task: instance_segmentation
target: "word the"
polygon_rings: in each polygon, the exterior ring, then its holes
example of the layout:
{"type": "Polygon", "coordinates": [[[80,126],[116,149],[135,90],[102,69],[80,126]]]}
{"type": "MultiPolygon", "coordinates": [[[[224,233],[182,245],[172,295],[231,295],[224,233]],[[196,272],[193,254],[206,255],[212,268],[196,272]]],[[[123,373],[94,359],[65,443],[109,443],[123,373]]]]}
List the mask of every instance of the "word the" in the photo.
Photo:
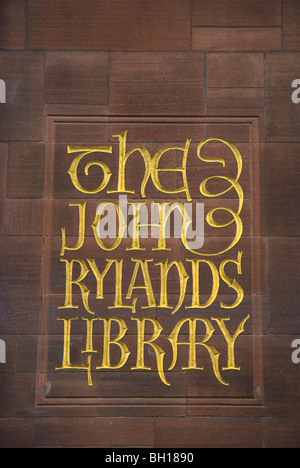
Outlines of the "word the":
{"type": "Polygon", "coordinates": [[[297,88],[292,94],[292,102],[295,104],[299,104],[300,102],[300,79],[295,79],[292,84],[292,88],[297,88]]]}
{"type": "MultiPolygon", "coordinates": [[[[187,139],[185,145],[173,145],[162,148],[152,157],[146,146],[143,145],[127,150],[127,130],[118,134],[112,136],[119,139],[118,183],[114,190],[107,190],[107,193],[115,193],[122,194],[126,193],[135,194],[137,190],[129,190],[126,187],[126,166],[129,159],[134,153],[139,154],[143,159],[145,167],[143,180],[140,186],[140,191],[142,198],[146,198],[146,188],[150,179],[158,191],[169,195],[174,194],[185,193],[187,201],[193,201],[190,193],[187,175],[187,163],[191,141],[191,139],[187,139]],[[160,172],[168,172],[181,175],[183,185],[179,188],[173,189],[163,186],[160,177],[160,172]],[[162,157],[167,153],[174,150],[183,153],[182,164],[178,167],[160,167],[162,157]]],[[[209,142],[222,143],[231,150],[235,158],[237,165],[237,174],[235,179],[223,176],[215,176],[209,177],[202,181],[199,188],[202,196],[216,196],[223,195],[233,189],[234,189],[241,200],[243,193],[241,186],[238,183],[242,170],[242,157],[237,147],[231,143],[222,139],[216,138],[209,138],[201,141],[197,148],[197,155],[200,160],[207,163],[217,163],[225,167],[226,164],[224,158],[212,157],[203,157],[201,151],[209,142]],[[227,189],[217,194],[211,194],[207,188],[207,183],[211,180],[216,178],[228,181],[229,185],[227,189]]],[[[74,187],[79,191],[83,193],[92,195],[97,194],[104,190],[108,185],[113,174],[111,168],[101,160],[95,160],[86,164],[85,169],[85,175],[89,176],[89,169],[94,166],[101,168],[103,174],[99,182],[99,186],[92,190],[88,189],[82,185],[79,179],[79,166],[82,160],[88,155],[96,153],[112,154],[113,149],[112,145],[106,146],[76,146],[68,145],[67,150],[68,154],[80,153],[72,162],[68,172],[74,187]]]]}
{"type": "Polygon", "coordinates": [[[295,339],[292,344],[292,348],[296,348],[294,352],[292,354],[292,362],[295,364],[299,364],[300,362],[300,339],[295,339]]]}

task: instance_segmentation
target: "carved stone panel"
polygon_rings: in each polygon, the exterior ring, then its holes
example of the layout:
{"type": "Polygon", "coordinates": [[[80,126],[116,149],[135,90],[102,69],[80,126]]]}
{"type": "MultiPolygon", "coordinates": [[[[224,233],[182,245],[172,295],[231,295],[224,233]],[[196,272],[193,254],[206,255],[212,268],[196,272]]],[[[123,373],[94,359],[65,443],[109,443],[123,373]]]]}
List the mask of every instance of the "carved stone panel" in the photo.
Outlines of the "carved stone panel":
{"type": "Polygon", "coordinates": [[[225,404],[229,412],[242,405],[252,412],[263,406],[262,348],[263,320],[262,308],[266,286],[262,266],[265,261],[264,244],[260,238],[258,143],[258,118],[166,118],[120,117],[65,115],[60,105],[47,115],[42,260],[42,295],[36,388],[36,405],[97,406],[106,414],[118,415],[118,408],[154,412],[176,408],[176,414],[204,414],[221,411],[225,404]]]}

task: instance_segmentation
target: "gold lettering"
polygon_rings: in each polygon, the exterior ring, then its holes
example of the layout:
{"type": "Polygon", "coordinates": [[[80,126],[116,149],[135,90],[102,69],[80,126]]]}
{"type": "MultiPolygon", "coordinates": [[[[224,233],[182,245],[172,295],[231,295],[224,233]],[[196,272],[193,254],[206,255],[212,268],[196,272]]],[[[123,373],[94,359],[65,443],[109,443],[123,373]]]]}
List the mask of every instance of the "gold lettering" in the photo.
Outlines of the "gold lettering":
{"type": "Polygon", "coordinates": [[[145,146],[136,147],[126,152],[127,131],[121,132],[123,133],[113,135],[113,137],[119,138],[119,164],[118,181],[118,185],[117,190],[108,191],[108,193],[130,193],[134,194],[135,191],[126,190],[125,177],[125,172],[126,164],[129,158],[134,152],[138,151],[144,159],[145,167],[145,173],[144,178],[141,185],[141,193],[143,198],[145,198],[145,189],[148,181],[151,174],[151,156],[149,152],[145,146]]]}
{"type": "MultiPolygon", "coordinates": [[[[146,250],[145,248],[141,248],[140,245],[140,227],[145,225],[144,223],[140,224],[140,213],[141,207],[146,203],[141,203],[129,202],[133,209],[132,231],[132,246],[127,248],[126,250],[128,251],[133,250],[146,250]]],[[[149,225],[147,224],[146,224],[147,227],[149,225]]]]}
{"type": "Polygon", "coordinates": [[[242,303],[244,296],[244,292],[242,288],[237,282],[235,279],[232,279],[228,277],[225,273],[225,267],[228,263],[232,263],[236,264],[238,268],[237,267],[238,274],[242,274],[242,272],[241,261],[243,252],[239,250],[238,255],[238,260],[232,259],[225,260],[221,263],[220,268],[220,275],[223,280],[230,288],[234,289],[237,293],[237,298],[235,302],[231,305],[227,305],[222,302],[221,303],[221,307],[227,309],[231,309],[236,307],[242,303]]]}
{"type": "Polygon", "coordinates": [[[127,328],[126,324],[123,319],[119,318],[112,318],[108,319],[102,318],[98,318],[104,322],[104,332],[103,353],[102,366],[96,367],[96,369],[118,369],[124,366],[128,359],[130,352],[126,344],[120,341],[124,336],[126,334],[127,328]],[[114,365],[111,365],[110,347],[113,345],[117,346],[121,352],[121,357],[119,363],[114,365]],[[113,322],[117,323],[119,327],[119,334],[115,339],[111,339],[111,326],[113,322]]]}
{"type": "Polygon", "coordinates": [[[63,358],[62,365],[54,368],[56,370],[69,369],[80,369],[78,370],[86,369],[88,373],[88,385],[91,386],[93,385],[91,377],[91,355],[88,355],[88,360],[87,364],[75,365],[71,364],[70,354],[71,336],[71,324],[72,320],[77,320],[79,317],[62,318],[58,316],[57,320],[62,320],[64,323],[64,339],[63,358]]]}
{"type": "Polygon", "coordinates": [[[97,352],[93,347],[93,327],[94,321],[100,320],[97,318],[84,318],[84,317],[81,319],[86,321],[87,332],[86,337],[86,349],[80,352],[85,353],[97,353],[97,352]]]}
{"type": "MultiPolygon", "coordinates": [[[[102,365],[95,368],[98,370],[105,369],[121,369],[126,363],[130,354],[128,347],[122,340],[126,334],[128,328],[124,320],[120,318],[95,318],[83,317],[82,321],[86,321],[86,346],[82,353],[88,353],[87,364],[71,365],[70,351],[71,343],[71,322],[78,319],[78,317],[57,317],[64,322],[64,341],[62,365],[55,368],[56,370],[67,369],[86,369],[88,373],[88,383],[92,386],[91,369],[92,353],[97,353],[93,345],[93,329],[95,320],[104,322],[102,365]],[[112,346],[117,347],[121,355],[117,364],[112,363],[112,346]],[[115,333],[116,337],[112,339],[112,326],[117,323],[119,331],[115,333]]],[[[168,370],[172,370],[175,366],[178,358],[178,346],[188,345],[188,365],[181,369],[186,370],[192,369],[199,370],[205,369],[197,365],[197,347],[202,346],[208,353],[210,357],[214,374],[218,381],[224,385],[230,385],[223,380],[220,374],[219,362],[220,352],[209,342],[215,330],[212,324],[207,318],[199,317],[195,318],[182,318],[175,326],[168,339],[171,343],[173,354],[173,360],[168,370]],[[197,339],[197,325],[200,321],[205,327],[204,338],[201,340],[197,339]],[[181,330],[186,323],[189,328],[189,338],[179,342],[179,334],[186,335],[186,331],[181,330]]],[[[150,346],[155,353],[157,368],[161,381],[166,385],[171,386],[165,377],[164,364],[165,352],[156,342],[161,335],[163,328],[157,320],[150,318],[130,318],[137,322],[137,346],[136,365],[131,367],[131,370],[153,370],[145,364],[145,351],[146,345],[150,346]],[[151,338],[145,338],[147,324],[152,324],[153,332],[151,338]]],[[[241,322],[232,337],[224,322],[231,321],[229,317],[225,318],[211,317],[211,321],[216,321],[227,343],[227,366],[221,370],[240,370],[235,361],[235,345],[237,337],[244,332],[244,326],[251,315],[247,315],[241,322]]]]}
{"type": "Polygon", "coordinates": [[[180,193],[185,192],[187,200],[190,201],[192,200],[190,194],[187,180],[186,169],[188,153],[191,141],[191,139],[188,139],[185,146],[170,146],[162,149],[157,152],[153,158],[151,164],[152,181],[157,189],[163,193],[172,194],[180,193]],[[183,186],[178,189],[167,189],[163,187],[159,179],[159,172],[178,172],[182,173],[183,179],[183,186]],[[160,162],[161,157],[169,150],[183,151],[183,160],[182,167],[158,167],[160,162]]]}
{"type": "MultiPolygon", "coordinates": [[[[235,209],[219,206],[212,209],[205,215],[208,226],[215,228],[224,228],[233,224],[234,234],[223,250],[205,253],[191,249],[186,238],[192,221],[183,201],[154,202],[150,224],[146,204],[142,201],[129,201],[130,208],[127,213],[132,216],[129,233],[133,241],[126,251],[144,251],[141,240],[149,229],[154,233],[154,228],[158,228],[157,247],[151,250],[173,250],[166,245],[171,232],[171,220],[174,216],[174,238],[180,238],[184,248],[198,257],[185,259],[190,268],[179,258],[156,261],[155,266],[160,266],[160,300],[157,306],[150,275],[153,259],[131,258],[134,266],[126,297],[128,304],[123,303],[123,268],[128,277],[128,272],[123,259],[106,259],[106,264],[100,273],[95,258],[79,259],[60,259],[65,265],[66,278],[65,289],[65,303],[58,309],[80,309],[73,296],[74,285],[87,313],[94,315],[89,305],[90,291],[85,283],[90,270],[96,279],[94,295],[96,299],[103,300],[105,287],[109,281],[114,281],[114,303],[106,309],[124,308],[135,314],[141,289],[147,297],[146,305],[140,309],[157,308],[172,309],[172,315],[182,309],[202,309],[210,307],[216,300],[220,289],[220,278],[236,295],[230,305],[220,301],[221,308],[230,309],[238,307],[244,299],[244,290],[235,278],[231,278],[227,275],[230,263],[236,266],[238,275],[242,275],[242,251],[238,251],[237,258],[220,259],[218,266],[208,258],[226,253],[238,244],[243,234],[243,223],[241,217],[244,201],[244,193],[239,181],[243,167],[242,157],[237,147],[228,141],[217,138],[209,138],[200,142],[197,148],[197,156],[201,161],[226,166],[225,159],[218,157],[204,157],[201,150],[210,142],[221,143],[229,148],[235,159],[237,169],[234,177],[216,175],[205,178],[199,185],[199,192],[203,197],[228,199],[223,196],[232,191],[237,205],[235,209]],[[208,299],[200,299],[200,288],[203,263],[209,267],[212,279],[212,287],[208,299]],[[168,289],[173,273],[168,276],[173,267],[177,270],[176,283],[180,288],[177,292],[177,305],[169,305],[168,289]],[[189,277],[192,276],[192,294],[191,305],[184,304],[189,277]],[[226,223],[216,222],[216,215],[220,212],[227,215],[226,223]],[[213,193],[209,189],[211,182],[223,185],[213,193]],[[181,225],[177,221],[177,214],[181,219],[181,225]],[[154,221],[154,207],[157,215],[154,221]]],[[[137,323],[137,347],[136,364],[131,370],[152,370],[144,351],[151,351],[160,379],[165,385],[170,386],[164,371],[174,369],[178,359],[178,346],[187,346],[188,361],[182,370],[196,369],[203,371],[200,352],[205,355],[217,380],[223,385],[230,385],[221,377],[221,371],[241,369],[236,363],[235,348],[237,338],[244,332],[245,324],[251,315],[247,315],[239,324],[232,336],[225,323],[231,321],[230,317],[186,317],[179,320],[168,337],[172,350],[172,362],[168,369],[164,370],[165,350],[159,345],[163,328],[157,320],[152,318],[130,318],[137,323]],[[220,353],[213,345],[215,326],[212,322],[217,324],[224,338],[223,346],[227,352],[227,365],[220,370],[220,353]],[[149,326],[153,333],[146,338],[149,326]]],[[[192,201],[187,178],[187,159],[192,139],[187,139],[184,145],[172,145],[159,149],[152,158],[145,145],[127,146],[127,130],[113,135],[119,144],[119,158],[117,188],[106,193],[136,193],[136,186],[128,188],[128,160],[135,153],[144,161],[140,194],[145,199],[147,185],[150,178],[158,191],[169,195],[184,193],[188,201],[192,201]],[[183,181],[179,188],[172,189],[161,182],[161,172],[169,172],[183,181]],[[163,157],[172,152],[183,155],[183,163],[163,165],[163,157]]],[[[75,365],[71,363],[71,323],[78,320],[78,316],[57,318],[64,323],[64,334],[62,364],[55,370],[68,369],[87,370],[88,385],[93,385],[91,367],[93,353],[99,353],[94,347],[94,322],[103,322],[103,354],[96,369],[120,369],[127,363],[130,353],[124,338],[128,329],[126,322],[122,318],[82,317],[86,334],[81,353],[86,355],[86,363],[75,365]]],[[[111,155],[113,151],[112,145],[104,146],[67,146],[68,155],[76,153],[68,171],[73,186],[82,193],[94,195],[106,189],[113,174],[108,166],[100,160],[91,161],[93,153],[105,153],[111,155]],[[92,190],[82,185],[80,165],[87,161],[83,172],[88,176],[90,167],[100,168],[103,174],[95,184],[99,186],[92,190]]],[[[127,214],[121,205],[125,197],[120,197],[118,201],[106,201],[99,205],[92,225],[95,241],[103,251],[114,251],[119,247],[127,232],[127,214]],[[104,230],[107,221],[111,228],[108,233],[115,232],[113,241],[104,241],[108,232],[104,230]],[[105,210],[110,212],[105,219],[105,210]],[[118,232],[113,230],[117,224],[118,232]]],[[[69,203],[69,207],[78,207],[78,236],[70,246],[67,240],[66,227],[61,227],[62,239],[60,257],[64,256],[67,251],[77,251],[83,247],[85,240],[87,201],[69,203]]]]}
{"type": "MultiPolygon", "coordinates": [[[[213,253],[205,253],[201,252],[202,256],[215,256],[223,254],[233,248],[240,241],[243,231],[243,224],[240,215],[243,207],[244,197],[243,191],[241,186],[238,182],[242,171],[243,163],[242,157],[237,147],[231,143],[225,140],[216,138],[209,138],[200,143],[197,149],[197,154],[199,159],[205,162],[212,163],[221,163],[225,168],[225,163],[224,159],[220,158],[203,157],[201,154],[201,150],[208,142],[215,141],[223,143],[231,150],[235,157],[237,165],[237,174],[235,179],[219,175],[209,177],[202,181],[199,189],[201,194],[207,197],[219,197],[234,189],[238,195],[239,203],[238,211],[236,213],[234,210],[224,207],[218,207],[209,211],[206,218],[207,222],[211,227],[220,228],[228,226],[233,223],[235,223],[236,227],[235,237],[230,245],[225,249],[219,252],[213,253]],[[211,193],[207,188],[207,183],[212,179],[223,180],[229,183],[229,187],[223,191],[216,193],[211,193]],[[226,223],[219,223],[215,221],[214,214],[218,211],[225,211],[231,214],[232,219],[226,223]]],[[[189,251],[199,255],[200,253],[191,249],[186,245],[189,251]]]]}
{"type": "Polygon", "coordinates": [[[126,227],[126,223],[122,211],[117,203],[113,202],[105,202],[98,206],[96,216],[94,221],[92,227],[94,234],[95,239],[100,248],[107,251],[112,251],[118,248],[123,238],[126,227]],[[118,232],[118,236],[116,241],[113,246],[109,247],[105,246],[101,238],[98,234],[98,225],[103,211],[108,205],[112,205],[115,207],[118,218],[119,225],[118,232]]]}
{"type": "Polygon", "coordinates": [[[88,176],[90,166],[96,166],[100,167],[103,171],[103,178],[102,182],[99,187],[94,190],[88,190],[83,187],[80,183],[78,179],[78,168],[79,164],[84,157],[88,154],[98,152],[112,154],[112,146],[83,147],[79,146],[68,146],[67,150],[69,154],[72,153],[83,152],[75,158],[72,163],[68,172],[70,176],[72,182],[75,188],[81,192],[91,194],[95,194],[101,192],[107,185],[112,175],[112,173],[107,165],[101,161],[92,161],[85,166],[85,174],[88,176]]]}
{"type": "Polygon", "coordinates": [[[122,263],[122,260],[107,260],[107,264],[103,272],[104,273],[100,273],[95,261],[95,259],[87,259],[88,262],[95,277],[97,281],[97,294],[96,298],[98,299],[102,299],[104,298],[103,289],[103,284],[104,278],[110,269],[110,267],[114,264],[112,263],[116,263],[116,271],[117,269],[117,263],[120,262],[122,263]]]}
{"type": "Polygon", "coordinates": [[[209,320],[205,318],[184,318],[177,323],[170,335],[168,339],[172,345],[173,353],[173,361],[169,369],[170,370],[175,367],[177,360],[177,352],[178,345],[189,345],[189,362],[188,367],[183,367],[183,369],[198,369],[203,370],[203,367],[197,367],[196,358],[196,346],[203,346],[208,352],[210,356],[215,376],[224,385],[230,385],[221,378],[219,367],[219,360],[220,354],[215,347],[207,343],[213,334],[215,330],[209,320]],[[204,322],[206,329],[206,334],[203,340],[199,341],[196,340],[196,332],[197,322],[204,322]],[[178,336],[182,327],[185,323],[189,323],[189,341],[178,341],[178,336]]]}
{"type": "Polygon", "coordinates": [[[59,309],[70,308],[79,308],[79,305],[73,305],[72,296],[72,289],[73,285],[79,286],[81,293],[83,303],[85,308],[91,315],[95,313],[89,308],[88,297],[89,299],[90,290],[82,282],[88,274],[89,270],[86,265],[84,261],[79,259],[61,259],[61,262],[65,262],[66,266],[66,277],[65,298],[65,302],[64,306],[60,306],[59,309]],[[81,269],[80,275],[75,281],[73,278],[73,267],[75,263],[79,264],[81,269]]]}
{"type": "Polygon", "coordinates": [[[226,326],[224,322],[230,320],[230,318],[210,318],[217,322],[223,334],[228,346],[228,362],[227,367],[222,367],[223,370],[240,370],[240,367],[236,367],[235,362],[235,355],[234,350],[235,342],[237,338],[244,330],[244,325],[250,316],[249,314],[240,324],[233,336],[230,335],[226,326]]]}
{"type": "MultiPolygon", "coordinates": [[[[185,209],[183,202],[175,202],[169,207],[170,204],[166,202],[155,202],[156,205],[158,205],[159,223],[158,224],[159,228],[159,232],[158,247],[152,249],[153,251],[158,250],[172,250],[166,246],[166,228],[168,223],[170,223],[170,217],[173,211],[175,215],[175,210],[179,210],[178,211],[181,217],[182,224],[181,225],[181,238],[185,245],[186,241],[186,233],[188,228],[191,223],[191,220],[185,209]],[[166,211],[167,207],[169,209],[166,211]]],[[[157,223],[154,223],[154,226],[157,226],[157,223]]]]}
{"type": "Polygon", "coordinates": [[[131,367],[132,370],[141,369],[151,370],[151,367],[145,366],[144,357],[144,349],[146,344],[152,347],[154,351],[156,356],[158,372],[160,377],[162,381],[165,385],[170,386],[165,377],[163,368],[163,364],[165,353],[159,345],[153,343],[160,335],[163,328],[161,326],[157,320],[149,318],[132,318],[131,320],[137,321],[138,335],[137,361],[135,367],[131,367]],[[152,323],[154,330],[153,335],[151,339],[145,340],[145,326],[146,322],[152,323]]]}
{"type": "Polygon", "coordinates": [[[123,263],[123,259],[106,259],[107,263],[108,262],[103,272],[104,273],[100,273],[95,261],[95,259],[87,259],[93,273],[97,281],[97,299],[104,299],[104,289],[103,282],[106,275],[110,269],[113,264],[115,264],[116,273],[115,276],[115,297],[114,306],[109,306],[108,309],[119,308],[129,308],[135,310],[136,299],[132,304],[123,304],[122,299],[122,285],[123,277],[122,279],[123,263]]]}
{"type": "Polygon", "coordinates": [[[187,283],[189,278],[183,265],[180,259],[172,261],[168,266],[168,260],[163,261],[155,263],[155,265],[160,265],[161,269],[161,288],[160,301],[159,308],[174,308],[168,304],[167,291],[167,284],[168,274],[172,266],[176,266],[179,278],[180,286],[180,295],[179,300],[177,305],[172,312],[173,315],[178,311],[182,304],[184,300],[186,291],[187,283]]]}
{"type": "Polygon", "coordinates": [[[78,237],[78,241],[76,245],[77,246],[71,247],[66,245],[66,232],[65,228],[62,228],[62,247],[61,254],[59,255],[63,256],[65,252],[65,250],[68,250],[73,251],[78,250],[83,246],[85,238],[85,218],[86,206],[86,202],[81,202],[83,203],[69,203],[70,208],[71,207],[78,206],[79,212],[79,218],[78,237]]]}
{"type": "MultiPolygon", "coordinates": [[[[133,291],[133,289],[145,289],[148,301],[148,306],[144,306],[141,308],[149,308],[156,307],[156,304],[148,268],[148,262],[152,262],[154,259],[136,259],[132,258],[132,261],[136,262],[135,268],[127,294],[126,299],[131,299],[133,291]],[[140,267],[143,275],[144,285],[135,285],[136,279],[140,267]]],[[[135,313],[135,308],[132,312],[135,313]]]]}
{"type": "Polygon", "coordinates": [[[192,302],[192,306],[186,306],[186,309],[195,308],[206,308],[210,306],[215,300],[218,294],[219,290],[219,276],[217,268],[212,261],[205,259],[187,259],[187,261],[192,263],[193,290],[192,302]],[[209,265],[212,275],[212,279],[213,279],[211,296],[205,304],[201,305],[200,302],[200,295],[199,284],[200,286],[199,269],[200,263],[204,263],[209,265]]]}

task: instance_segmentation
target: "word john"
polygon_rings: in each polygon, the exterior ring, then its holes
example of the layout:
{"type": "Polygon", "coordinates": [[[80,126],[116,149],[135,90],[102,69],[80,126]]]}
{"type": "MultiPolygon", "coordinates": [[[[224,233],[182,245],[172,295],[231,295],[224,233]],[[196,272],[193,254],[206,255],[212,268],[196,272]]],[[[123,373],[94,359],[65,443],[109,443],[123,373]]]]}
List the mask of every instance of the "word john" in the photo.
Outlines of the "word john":
{"type": "Polygon", "coordinates": [[[189,246],[199,250],[204,245],[204,204],[197,202],[194,208],[192,203],[184,203],[180,202],[172,203],[166,203],[152,202],[148,206],[146,202],[140,203],[128,201],[127,196],[119,196],[119,204],[111,201],[102,203],[97,208],[94,227],[98,239],[112,238],[113,239],[132,238],[136,247],[139,248],[139,239],[146,238],[158,239],[163,237],[166,238],[185,239],[189,246]],[[174,217],[173,230],[171,228],[171,213],[174,217]]]}

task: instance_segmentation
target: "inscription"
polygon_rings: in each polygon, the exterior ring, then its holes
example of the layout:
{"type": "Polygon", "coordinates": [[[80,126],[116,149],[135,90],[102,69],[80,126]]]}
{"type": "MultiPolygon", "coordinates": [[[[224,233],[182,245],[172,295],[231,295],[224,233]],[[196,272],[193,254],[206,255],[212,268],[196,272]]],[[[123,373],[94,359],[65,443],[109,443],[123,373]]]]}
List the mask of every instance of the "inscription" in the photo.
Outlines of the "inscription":
{"type": "Polygon", "coordinates": [[[258,119],[174,118],[71,117],[62,115],[47,117],[47,132],[43,234],[42,293],[43,302],[41,315],[37,365],[36,401],[37,405],[100,405],[106,407],[163,407],[188,405],[192,408],[220,405],[260,407],[263,400],[263,387],[261,353],[263,283],[260,271],[262,249],[259,226],[258,119]],[[228,134],[236,144],[217,136],[228,134]]]}
{"type": "MultiPolygon", "coordinates": [[[[187,234],[191,221],[182,202],[177,202],[170,208],[169,203],[157,201],[158,213],[157,222],[146,226],[158,229],[157,243],[151,250],[161,252],[161,260],[153,264],[160,270],[160,294],[157,302],[153,288],[149,265],[154,262],[153,258],[131,257],[131,266],[121,258],[106,258],[106,267],[101,272],[95,258],[64,258],[67,251],[76,252],[85,247],[87,201],[69,204],[69,208],[77,208],[78,238],[75,245],[69,245],[65,226],[62,230],[61,262],[65,268],[65,301],[58,309],[78,309],[82,307],[91,316],[80,316],[86,327],[85,335],[86,348],[80,351],[88,356],[85,364],[75,364],[71,362],[70,349],[72,322],[79,320],[79,316],[57,318],[64,325],[64,347],[62,364],[55,370],[86,369],[88,377],[88,385],[92,386],[92,359],[100,350],[94,348],[94,331],[96,326],[102,325],[103,342],[101,366],[97,361],[95,369],[120,369],[125,365],[131,352],[123,340],[129,326],[122,317],[107,318],[94,316],[99,312],[93,309],[88,298],[93,294],[99,302],[105,297],[104,279],[110,271],[114,270],[114,302],[108,305],[108,309],[130,309],[132,314],[137,314],[140,309],[165,309],[171,315],[191,309],[207,309],[217,300],[221,282],[225,283],[229,289],[235,291],[235,301],[227,303],[219,301],[219,308],[229,310],[237,307],[243,302],[244,290],[235,277],[229,277],[227,272],[228,264],[235,267],[236,276],[242,275],[242,265],[243,251],[239,250],[236,257],[224,258],[218,266],[214,259],[227,253],[239,243],[243,232],[243,224],[240,216],[244,201],[243,190],[239,182],[243,166],[242,155],[236,146],[225,140],[217,138],[209,138],[197,144],[197,156],[200,162],[226,167],[225,159],[218,157],[205,157],[202,152],[206,145],[213,143],[221,144],[230,149],[236,165],[236,176],[213,175],[200,181],[199,192],[204,198],[217,198],[233,191],[238,200],[237,211],[221,205],[209,211],[206,220],[209,226],[218,229],[234,224],[235,235],[222,250],[207,252],[193,249],[190,245],[187,234]],[[171,214],[176,208],[182,216],[181,243],[183,248],[195,257],[186,259],[185,265],[180,258],[164,259],[164,251],[172,251],[167,242],[166,226],[171,214]],[[210,294],[207,300],[200,300],[200,265],[205,265],[212,280],[210,294]],[[171,269],[176,271],[179,285],[177,305],[170,304],[168,293],[168,276],[171,269]],[[225,181],[227,188],[213,192],[208,187],[210,182],[225,181]],[[124,271],[131,271],[133,265],[133,271],[127,292],[123,290],[124,271]],[[188,281],[193,281],[191,302],[184,306],[188,281]],[[89,274],[93,274],[97,286],[95,291],[91,291],[85,281],[89,274]],[[229,220],[222,224],[214,218],[217,212],[229,214],[229,220]],[[112,362],[111,349],[117,347],[120,355],[119,362],[112,362]],[[145,296],[148,305],[140,306],[141,290],[145,296]],[[117,336],[112,338],[112,325],[117,326],[117,336]],[[81,303],[73,295],[80,293],[81,303]]],[[[186,139],[185,145],[174,145],[161,148],[152,157],[145,144],[127,150],[127,130],[112,136],[118,139],[119,153],[117,186],[115,190],[106,189],[113,173],[109,166],[100,159],[96,159],[86,164],[84,170],[87,177],[92,166],[100,167],[102,175],[95,190],[88,189],[80,182],[78,173],[80,164],[85,164],[85,156],[92,154],[112,154],[112,146],[67,146],[67,155],[75,155],[68,171],[73,186],[80,192],[94,195],[106,190],[110,194],[134,194],[138,191],[141,198],[146,198],[147,186],[150,178],[158,191],[171,196],[183,194],[188,202],[192,202],[187,175],[187,160],[192,139],[186,139]],[[134,190],[128,190],[126,183],[126,165],[132,154],[138,154],[145,163],[142,184],[134,190]],[[161,183],[160,172],[176,173],[183,181],[180,188],[173,189],[161,183]],[[175,150],[182,156],[182,163],[177,166],[161,166],[161,159],[167,152],[175,150]]],[[[197,347],[202,347],[208,353],[215,377],[223,385],[230,385],[222,376],[219,361],[220,353],[210,341],[217,326],[227,345],[227,366],[222,366],[222,371],[241,369],[236,364],[235,343],[239,335],[244,332],[244,326],[251,315],[242,318],[236,330],[230,335],[225,322],[230,322],[230,317],[191,317],[187,316],[179,320],[168,336],[172,349],[172,363],[167,370],[172,370],[176,366],[179,346],[188,346],[188,365],[181,370],[195,369],[204,370],[197,360],[197,347]],[[184,342],[178,338],[186,324],[188,337],[184,342]],[[204,336],[201,340],[196,336],[200,334],[204,336]]],[[[157,371],[162,382],[166,385],[170,385],[165,376],[164,350],[156,343],[164,328],[154,318],[132,316],[131,320],[136,322],[137,349],[135,365],[130,370],[153,370],[145,361],[145,347],[151,347],[155,354],[157,371]],[[152,337],[146,340],[146,324],[152,328],[152,337]]],[[[135,234],[130,247],[122,245],[126,223],[118,202],[109,202],[115,206],[119,227],[114,243],[109,246],[105,244],[97,227],[101,219],[101,215],[107,204],[103,203],[92,224],[95,246],[105,253],[115,251],[120,252],[129,250],[137,253],[145,250],[140,233],[142,226],[140,217],[141,203],[131,201],[135,234]]]]}

